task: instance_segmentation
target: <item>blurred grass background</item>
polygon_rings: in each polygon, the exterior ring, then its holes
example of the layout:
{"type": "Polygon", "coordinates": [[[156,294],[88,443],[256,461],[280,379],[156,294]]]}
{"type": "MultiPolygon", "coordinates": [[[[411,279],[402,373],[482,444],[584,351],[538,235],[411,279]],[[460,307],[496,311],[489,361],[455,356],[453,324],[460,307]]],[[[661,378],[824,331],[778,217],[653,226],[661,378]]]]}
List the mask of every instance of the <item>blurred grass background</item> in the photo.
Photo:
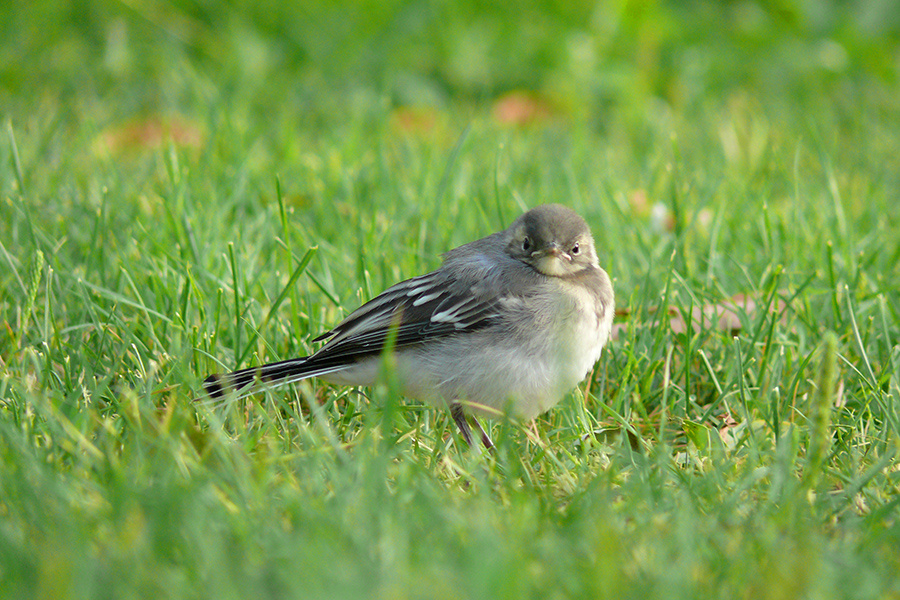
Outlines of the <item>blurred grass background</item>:
{"type": "Polygon", "coordinates": [[[0,5],[0,368],[0,595],[7,597],[298,597],[897,598],[900,536],[897,453],[900,436],[900,88],[900,6],[893,0],[842,2],[346,2],[49,2],[0,5]],[[436,267],[441,252],[504,227],[527,206],[549,201],[569,203],[591,223],[602,262],[615,280],[621,330],[588,382],[532,426],[495,422],[496,456],[461,448],[444,413],[398,400],[387,385],[364,392],[315,385],[274,393],[220,413],[192,400],[205,374],[312,351],[311,339],[389,284],[436,267]],[[735,330],[707,321],[685,331],[682,314],[746,297],[756,304],[738,310],[735,330]]]}
{"type": "Polygon", "coordinates": [[[89,98],[127,89],[127,102],[119,103],[122,113],[192,105],[195,94],[227,93],[237,89],[263,107],[289,102],[307,110],[329,105],[323,97],[347,98],[366,92],[387,96],[393,104],[434,104],[491,99],[512,88],[541,91],[571,110],[601,122],[599,111],[656,102],[683,111],[737,91],[749,91],[765,100],[784,95],[810,97],[848,85],[880,83],[883,91],[896,75],[895,43],[900,25],[894,1],[872,0],[863,2],[523,2],[514,9],[504,3],[376,2],[242,2],[220,3],[146,1],[69,3],[49,1],[25,8],[10,4],[4,10],[3,84],[7,94],[89,98]],[[206,75],[208,89],[185,84],[185,78],[206,75]]]}

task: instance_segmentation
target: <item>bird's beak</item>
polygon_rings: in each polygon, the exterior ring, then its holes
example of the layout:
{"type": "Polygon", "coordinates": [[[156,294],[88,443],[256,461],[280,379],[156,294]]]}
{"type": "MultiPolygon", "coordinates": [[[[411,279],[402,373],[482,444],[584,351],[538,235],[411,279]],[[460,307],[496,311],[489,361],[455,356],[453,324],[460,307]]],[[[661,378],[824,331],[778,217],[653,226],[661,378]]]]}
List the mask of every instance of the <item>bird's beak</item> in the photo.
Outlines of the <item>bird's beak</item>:
{"type": "Polygon", "coordinates": [[[556,276],[564,275],[567,271],[567,265],[571,261],[571,257],[557,244],[553,243],[547,247],[533,254],[536,266],[538,270],[547,275],[556,276]]]}
{"type": "Polygon", "coordinates": [[[569,255],[565,252],[562,249],[557,243],[551,243],[550,247],[545,251],[545,255],[549,257],[561,258],[570,259],[569,255]]]}

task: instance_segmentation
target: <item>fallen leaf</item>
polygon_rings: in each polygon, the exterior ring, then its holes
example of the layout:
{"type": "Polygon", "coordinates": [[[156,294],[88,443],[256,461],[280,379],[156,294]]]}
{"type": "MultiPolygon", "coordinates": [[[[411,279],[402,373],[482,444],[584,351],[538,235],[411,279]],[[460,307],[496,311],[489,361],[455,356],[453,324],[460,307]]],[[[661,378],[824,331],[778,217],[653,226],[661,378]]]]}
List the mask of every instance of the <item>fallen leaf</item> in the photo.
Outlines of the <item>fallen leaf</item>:
{"type": "MultiPolygon", "coordinates": [[[[738,294],[727,300],[704,305],[699,307],[693,307],[688,314],[677,307],[669,307],[668,312],[670,316],[669,326],[672,332],[677,334],[688,333],[689,329],[712,329],[733,335],[737,335],[743,328],[741,316],[745,314],[748,320],[754,319],[757,312],[763,308],[755,296],[749,296],[745,294],[738,294]]],[[[630,317],[630,309],[620,309],[616,311],[616,320],[613,325],[611,333],[611,339],[616,340],[628,325],[618,319],[630,317]]],[[[778,314],[783,313],[786,303],[778,297],[769,308],[770,312],[778,314]]],[[[654,320],[649,326],[659,326],[660,320],[654,320]]]]}
{"type": "Polygon", "coordinates": [[[436,109],[428,107],[403,106],[396,109],[392,112],[390,119],[390,124],[393,129],[407,133],[412,133],[419,134],[432,132],[435,128],[438,122],[439,113],[436,109]]]}
{"type": "Polygon", "coordinates": [[[527,125],[548,120],[554,112],[546,100],[531,92],[523,91],[514,91],[500,97],[493,103],[492,114],[494,119],[500,123],[514,125],[527,125]]]}
{"type": "Polygon", "coordinates": [[[629,202],[633,215],[642,218],[647,218],[650,214],[650,204],[646,190],[642,189],[638,189],[631,192],[629,196],[629,202]]]}
{"type": "Polygon", "coordinates": [[[117,154],[134,150],[151,149],[157,149],[169,143],[185,147],[198,148],[202,146],[204,137],[201,128],[196,124],[184,118],[176,117],[151,117],[134,120],[118,124],[107,129],[100,134],[95,145],[99,151],[117,154]]]}

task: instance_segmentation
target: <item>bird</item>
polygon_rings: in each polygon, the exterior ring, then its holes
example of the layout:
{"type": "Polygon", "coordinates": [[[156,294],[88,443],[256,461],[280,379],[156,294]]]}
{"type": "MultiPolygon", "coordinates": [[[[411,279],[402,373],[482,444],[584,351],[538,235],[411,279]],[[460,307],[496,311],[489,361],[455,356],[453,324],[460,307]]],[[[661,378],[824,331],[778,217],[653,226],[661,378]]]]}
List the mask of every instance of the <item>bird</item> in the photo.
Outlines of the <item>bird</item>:
{"type": "Polygon", "coordinates": [[[473,420],[485,448],[492,449],[494,444],[476,417],[506,415],[528,421],[553,407],[592,370],[610,336],[614,310],[614,294],[610,277],[600,265],[589,226],[578,213],[562,204],[544,204],[525,211],[505,229],[446,252],[439,269],[396,283],[352,312],[336,326],[313,340],[326,343],[312,354],[207,377],[203,383],[205,394],[218,402],[314,377],[339,385],[370,386],[377,381],[384,351],[390,351],[402,395],[448,409],[466,444],[474,445],[469,419],[473,420]]]}

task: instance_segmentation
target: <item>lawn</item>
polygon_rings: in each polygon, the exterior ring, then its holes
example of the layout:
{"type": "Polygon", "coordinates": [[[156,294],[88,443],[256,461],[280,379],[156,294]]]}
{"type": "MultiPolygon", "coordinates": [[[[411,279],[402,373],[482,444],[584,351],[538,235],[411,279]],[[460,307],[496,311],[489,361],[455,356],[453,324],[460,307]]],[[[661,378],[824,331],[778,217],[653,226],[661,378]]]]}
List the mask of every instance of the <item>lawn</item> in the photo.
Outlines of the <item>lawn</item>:
{"type": "Polygon", "coordinates": [[[890,0],[848,2],[525,2],[513,10],[500,4],[415,2],[196,3],[185,0],[96,0],[83,4],[49,1],[0,9],[0,598],[900,598],[900,12],[890,0]],[[496,452],[465,446],[447,413],[395,394],[389,371],[373,389],[349,389],[313,380],[220,407],[196,399],[205,375],[313,352],[313,339],[392,283],[438,267],[442,252],[506,227],[524,209],[547,201],[567,204],[586,217],[617,295],[616,333],[588,380],[535,422],[487,421],[496,452]]]}

